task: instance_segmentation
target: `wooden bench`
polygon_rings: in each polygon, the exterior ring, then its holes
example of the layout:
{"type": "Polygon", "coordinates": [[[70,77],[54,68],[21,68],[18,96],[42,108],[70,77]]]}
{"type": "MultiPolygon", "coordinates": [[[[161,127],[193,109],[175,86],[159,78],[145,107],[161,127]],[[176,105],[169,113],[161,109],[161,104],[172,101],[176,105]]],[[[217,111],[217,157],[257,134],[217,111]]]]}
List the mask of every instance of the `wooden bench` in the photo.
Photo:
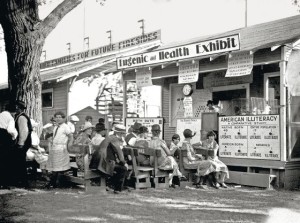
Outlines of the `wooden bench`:
{"type": "Polygon", "coordinates": [[[123,153],[125,157],[126,157],[130,156],[131,158],[132,165],[129,165],[128,169],[133,172],[131,177],[132,177],[134,181],[134,185],[135,189],[146,188],[151,188],[151,181],[150,183],[151,176],[153,172],[154,168],[149,166],[142,166],[138,163],[137,158],[139,154],[138,148],[128,147],[124,147],[123,149],[123,153]]]}
{"type": "MultiPolygon", "coordinates": [[[[194,174],[195,174],[197,169],[197,165],[187,165],[189,166],[184,165],[184,159],[187,158],[187,150],[183,148],[180,148],[179,151],[179,168],[182,174],[187,178],[189,182],[193,181],[194,174]]],[[[194,143],[193,147],[196,154],[201,154],[206,160],[207,156],[213,156],[215,155],[215,151],[213,150],[204,149],[199,147],[199,145],[195,144],[194,143]]]]}
{"type": "MultiPolygon", "coordinates": [[[[163,170],[159,169],[158,164],[158,158],[162,156],[161,150],[153,149],[155,148],[143,147],[130,147],[136,150],[133,151],[136,151],[135,157],[137,157],[139,153],[149,157],[150,161],[154,162],[153,163],[151,166],[149,163],[149,166],[147,168],[152,168],[151,179],[153,180],[153,184],[154,188],[168,188],[169,186],[168,178],[169,174],[170,171],[163,170]]],[[[139,166],[141,165],[136,161],[139,166]]],[[[146,168],[144,165],[143,167],[146,168]]]]}
{"type": "MultiPolygon", "coordinates": [[[[106,175],[97,170],[90,169],[89,166],[90,161],[89,156],[91,155],[87,154],[83,157],[83,163],[84,171],[82,172],[78,170],[78,167],[75,159],[76,155],[71,153],[70,156],[70,161],[71,173],[67,175],[64,175],[65,180],[76,184],[80,184],[85,186],[85,191],[90,192],[106,192],[106,175]]],[[[85,145],[73,145],[73,150],[78,152],[79,151],[83,151],[87,148],[86,147],[85,145]]]]}

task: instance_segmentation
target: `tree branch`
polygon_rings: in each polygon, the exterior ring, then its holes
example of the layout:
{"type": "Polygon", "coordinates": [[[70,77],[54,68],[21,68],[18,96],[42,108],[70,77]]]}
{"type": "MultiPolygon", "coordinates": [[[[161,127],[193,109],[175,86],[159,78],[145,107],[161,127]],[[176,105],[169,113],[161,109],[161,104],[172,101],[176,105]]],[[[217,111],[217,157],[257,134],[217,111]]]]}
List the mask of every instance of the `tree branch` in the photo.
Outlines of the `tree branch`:
{"type": "Polygon", "coordinates": [[[41,32],[42,35],[46,38],[48,35],[57,25],[62,19],[65,15],[66,15],[81,3],[84,0],[65,0],[55,8],[40,24],[41,32]]]}

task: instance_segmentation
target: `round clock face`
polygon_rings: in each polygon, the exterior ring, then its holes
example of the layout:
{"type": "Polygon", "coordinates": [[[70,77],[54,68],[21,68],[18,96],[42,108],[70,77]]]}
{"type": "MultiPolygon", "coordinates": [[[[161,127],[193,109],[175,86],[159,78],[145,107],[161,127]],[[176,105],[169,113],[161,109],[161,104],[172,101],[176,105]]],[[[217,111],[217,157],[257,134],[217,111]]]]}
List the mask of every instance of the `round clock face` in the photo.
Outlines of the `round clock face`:
{"type": "Polygon", "coordinates": [[[185,96],[189,96],[192,92],[192,86],[189,84],[187,84],[183,86],[183,93],[185,96]]]}

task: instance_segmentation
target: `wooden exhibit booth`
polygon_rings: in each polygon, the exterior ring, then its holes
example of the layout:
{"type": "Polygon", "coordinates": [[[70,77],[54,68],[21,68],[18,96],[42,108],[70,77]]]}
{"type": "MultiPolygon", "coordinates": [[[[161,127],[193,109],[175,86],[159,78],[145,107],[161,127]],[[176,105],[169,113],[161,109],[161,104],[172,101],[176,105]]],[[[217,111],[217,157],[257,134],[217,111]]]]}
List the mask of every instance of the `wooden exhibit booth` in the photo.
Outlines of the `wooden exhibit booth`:
{"type": "MultiPolygon", "coordinates": [[[[173,133],[181,134],[185,128],[189,128],[197,132],[192,143],[205,139],[205,134],[213,129],[218,135],[217,140],[219,144],[219,157],[228,167],[230,171],[230,183],[270,188],[270,184],[279,188],[293,189],[300,186],[300,144],[298,138],[300,134],[300,116],[298,112],[300,105],[300,97],[294,92],[296,88],[289,83],[289,75],[298,70],[291,63],[300,59],[298,55],[298,45],[300,37],[300,15],[288,18],[239,29],[216,35],[191,40],[171,45],[166,45],[150,52],[117,59],[117,68],[123,72],[123,90],[129,81],[138,82],[142,85],[152,80],[152,85],[160,85],[162,89],[162,95],[161,116],[164,120],[163,129],[163,137],[169,144],[173,133]],[[211,112],[207,106],[207,100],[212,100],[218,108],[218,112],[211,112]]],[[[124,91],[123,116],[126,117],[126,91],[124,91]]]]}

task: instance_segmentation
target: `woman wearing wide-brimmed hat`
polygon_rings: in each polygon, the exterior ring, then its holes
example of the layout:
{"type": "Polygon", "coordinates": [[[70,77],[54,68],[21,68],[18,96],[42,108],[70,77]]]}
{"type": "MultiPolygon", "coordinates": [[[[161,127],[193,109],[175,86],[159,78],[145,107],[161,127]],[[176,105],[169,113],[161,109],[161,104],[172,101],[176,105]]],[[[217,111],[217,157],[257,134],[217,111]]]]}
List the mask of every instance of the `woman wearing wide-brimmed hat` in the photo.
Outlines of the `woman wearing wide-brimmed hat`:
{"type": "Polygon", "coordinates": [[[79,145],[84,146],[84,150],[79,153],[76,154],[76,163],[79,169],[79,170],[83,171],[84,169],[84,157],[86,154],[90,154],[92,153],[91,148],[92,148],[91,143],[91,139],[90,139],[94,126],[89,122],[85,122],[84,126],[82,127],[81,132],[74,142],[74,145],[79,145]]]}

